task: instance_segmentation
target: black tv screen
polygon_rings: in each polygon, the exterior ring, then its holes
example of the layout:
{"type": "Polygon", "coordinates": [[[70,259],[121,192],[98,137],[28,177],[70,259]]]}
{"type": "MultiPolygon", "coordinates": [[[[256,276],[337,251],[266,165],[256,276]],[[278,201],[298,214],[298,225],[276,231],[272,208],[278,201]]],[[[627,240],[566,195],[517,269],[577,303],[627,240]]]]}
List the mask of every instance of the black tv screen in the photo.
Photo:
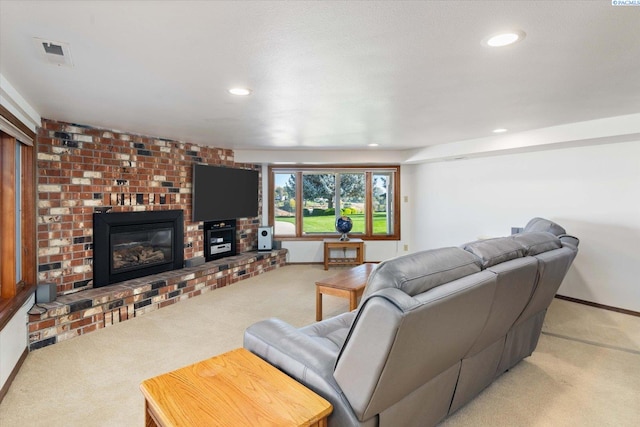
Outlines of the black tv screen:
{"type": "Polygon", "coordinates": [[[192,206],[193,214],[193,221],[201,221],[224,220],[258,216],[258,171],[254,170],[231,168],[207,165],[195,164],[193,171],[192,206]]]}

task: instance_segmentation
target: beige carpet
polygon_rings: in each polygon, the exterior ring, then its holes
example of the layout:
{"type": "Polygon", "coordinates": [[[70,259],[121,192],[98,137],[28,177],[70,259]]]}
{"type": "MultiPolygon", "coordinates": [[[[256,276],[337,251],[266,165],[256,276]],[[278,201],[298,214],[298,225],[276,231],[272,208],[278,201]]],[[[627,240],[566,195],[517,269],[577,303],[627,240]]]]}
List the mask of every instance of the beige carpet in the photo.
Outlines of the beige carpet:
{"type": "MultiPolygon", "coordinates": [[[[30,354],[0,406],[0,426],[143,426],[145,405],[138,384],[143,380],[241,346],[244,328],[266,317],[278,317],[296,326],[313,323],[315,315],[314,281],[335,274],[335,269],[325,272],[319,265],[292,265],[255,277],[96,332],[35,351],[30,354]]],[[[554,299],[547,316],[542,337],[535,353],[500,378],[474,400],[444,422],[442,426],[636,426],[640,417],[640,318],[554,299]]],[[[325,317],[348,310],[347,299],[324,296],[325,317]]]]}

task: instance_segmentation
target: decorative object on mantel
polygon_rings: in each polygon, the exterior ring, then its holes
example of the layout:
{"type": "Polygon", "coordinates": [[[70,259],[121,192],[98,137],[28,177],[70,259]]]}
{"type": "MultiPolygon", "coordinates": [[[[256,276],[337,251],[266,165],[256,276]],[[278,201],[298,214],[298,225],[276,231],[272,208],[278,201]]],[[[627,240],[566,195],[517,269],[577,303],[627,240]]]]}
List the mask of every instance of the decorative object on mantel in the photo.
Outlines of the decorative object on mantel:
{"type": "Polygon", "coordinates": [[[336,222],[335,227],[338,232],[342,233],[342,236],[340,237],[340,241],[348,241],[350,240],[347,233],[350,232],[353,226],[353,223],[351,218],[347,216],[342,216],[337,218],[336,222]]]}

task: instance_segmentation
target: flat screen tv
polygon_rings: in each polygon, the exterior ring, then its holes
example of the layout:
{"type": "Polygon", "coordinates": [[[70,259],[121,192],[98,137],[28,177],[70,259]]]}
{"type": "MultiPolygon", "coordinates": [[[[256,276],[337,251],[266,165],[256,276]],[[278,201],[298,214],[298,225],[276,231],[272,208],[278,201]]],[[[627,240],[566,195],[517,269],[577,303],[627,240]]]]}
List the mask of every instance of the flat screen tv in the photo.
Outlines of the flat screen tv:
{"type": "Polygon", "coordinates": [[[258,196],[259,174],[257,170],[240,169],[199,164],[195,164],[193,170],[192,206],[193,216],[193,221],[204,221],[225,220],[258,216],[258,196]]]}

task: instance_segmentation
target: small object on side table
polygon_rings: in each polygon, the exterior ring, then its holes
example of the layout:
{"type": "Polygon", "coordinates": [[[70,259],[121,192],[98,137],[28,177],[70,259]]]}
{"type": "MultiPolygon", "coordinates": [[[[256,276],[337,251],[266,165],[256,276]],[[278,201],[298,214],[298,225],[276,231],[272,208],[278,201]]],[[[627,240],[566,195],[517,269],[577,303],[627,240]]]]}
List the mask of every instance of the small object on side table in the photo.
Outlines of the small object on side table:
{"type": "Polygon", "coordinates": [[[346,216],[340,216],[336,221],[335,227],[338,232],[343,233],[339,240],[342,241],[348,241],[350,240],[347,233],[350,232],[353,226],[353,223],[350,217],[346,216]]]}

